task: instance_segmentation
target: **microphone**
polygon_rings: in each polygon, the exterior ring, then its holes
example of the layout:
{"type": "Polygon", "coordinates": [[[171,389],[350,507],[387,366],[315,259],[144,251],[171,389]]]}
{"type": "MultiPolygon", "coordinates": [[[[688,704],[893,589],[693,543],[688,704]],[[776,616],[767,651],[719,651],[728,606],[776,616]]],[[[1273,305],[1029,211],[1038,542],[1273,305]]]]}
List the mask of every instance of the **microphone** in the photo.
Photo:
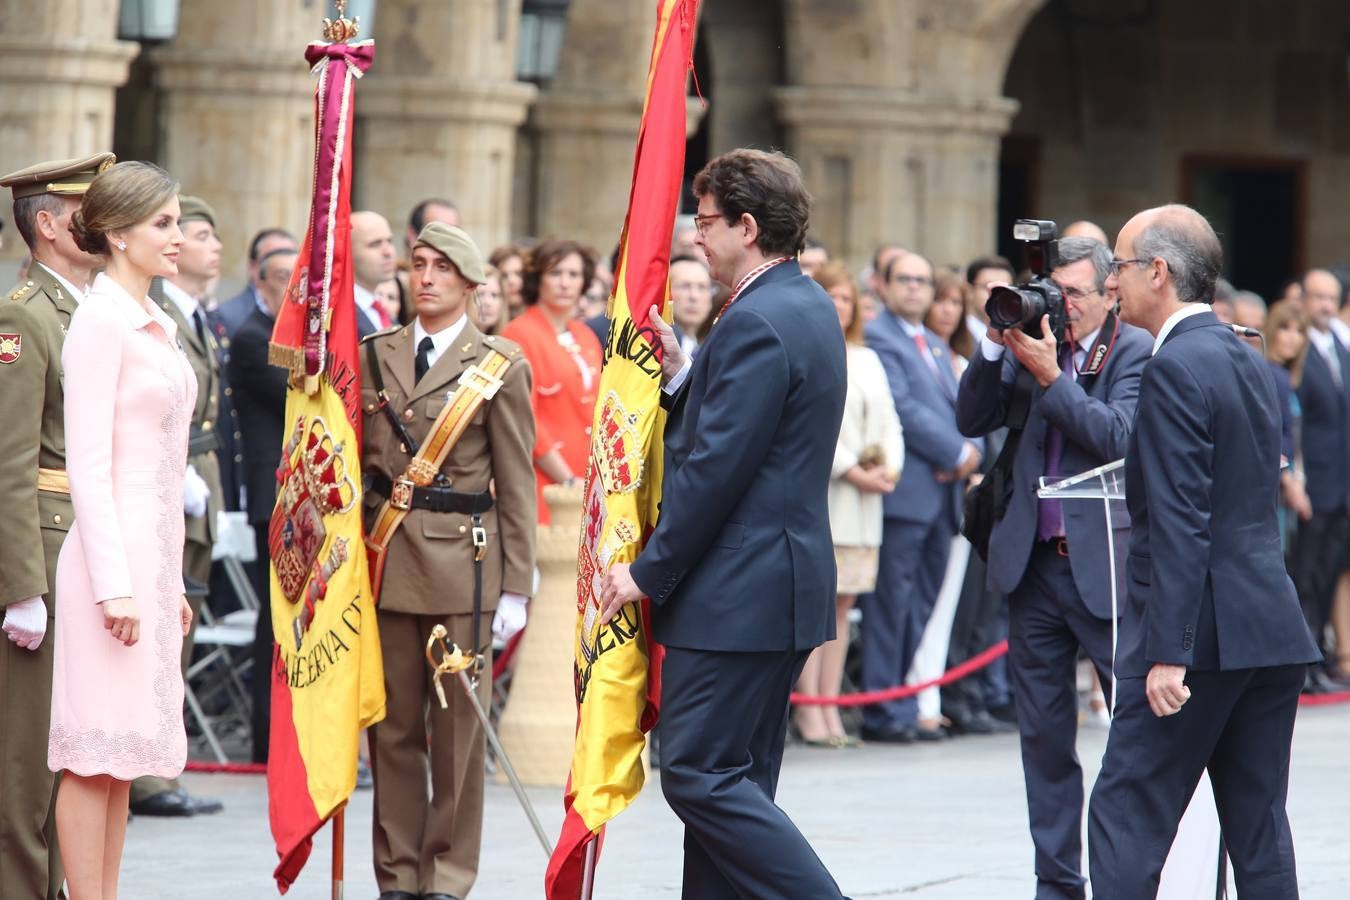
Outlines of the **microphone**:
{"type": "Polygon", "coordinates": [[[1240,337],[1259,339],[1263,339],[1263,334],[1257,330],[1237,325],[1238,324],[1228,323],[1234,332],[1240,337]]]}

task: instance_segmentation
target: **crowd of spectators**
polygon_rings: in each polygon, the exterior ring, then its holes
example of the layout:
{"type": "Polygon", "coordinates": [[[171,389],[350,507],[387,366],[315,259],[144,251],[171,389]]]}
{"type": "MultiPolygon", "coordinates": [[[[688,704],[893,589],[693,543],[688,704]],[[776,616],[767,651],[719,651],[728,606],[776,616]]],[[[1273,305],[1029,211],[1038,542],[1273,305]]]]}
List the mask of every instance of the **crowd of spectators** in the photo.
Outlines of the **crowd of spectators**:
{"type": "MultiPolygon", "coordinates": [[[[884,243],[861,271],[848,268],[817,241],[809,241],[798,262],[834,301],[847,348],[849,386],[829,497],[838,568],[838,638],[812,655],[798,686],[803,693],[823,696],[932,680],[1008,636],[1007,599],[987,587],[985,565],[959,534],[962,497],[988,471],[1005,438],[1002,428],[975,441],[959,434],[954,405],[959,384],[988,327],[984,309],[992,286],[1017,280],[1015,265],[998,255],[980,255],[960,265],[935,265],[914,249],[884,243]]],[[[1274,371],[1285,415],[1280,508],[1289,563],[1309,622],[1327,657],[1309,676],[1308,691],[1336,690],[1350,678],[1350,342],[1350,310],[1344,285],[1332,272],[1318,268],[1292,280],[1271,304],[1220,279],[1213,302],[1218,317],[1247,329],[1248,340],[1274,371]]],[[[518,342],[531,364],[538,440],[534,452],[538,484],[569,484],[585,475],[593,407],[608,333],[614,261],[573,240],[551,239],[499,246],[469,311],[477,328],[518,342]]],[[[800,706],[793,719],[798,738],[813,747],[849,747],[862,738],[888,742],[937,741],[955,735],[1011,731],[1017,722],[1005,664],[1001,660],[958,682],[865,710],[862,720],[836,707],[800,706]]],[[[389,222],[371,211],[353,214],[353,258],[362,334],[412,322],[416,309],[389,222]]],[[[296,241],[281,228],[261,230],[250,243],[248,283],[240,295],[212,306],[217,330],[232,339],[247,319],[257,319],[242,336],[245,359],[260,361],[266,349],[260,345],[295,260],[296,241]]],[[[727,292],[712,281],[689,220],[681,219],[672,238],[670,280],[673,325],[684,351],[695,354],[727,292]]],[[[276,426],[249,412],[236,465],[268,470],[278,450],[276,426]]],[[[233,482],[246,486],[226,502],[259,524],[271,509],[265,479],[241,470],[233,482]]],[[[433,197],[413,209],[402,238],[403,250],[427,221],[459,222],[454,203],[433,197]]],[[[1093,667],[1082,667],[1083,717],[1104,722],[1105,706],[1093,667]]],[[[228,367],[247,398],[259,390],[246,376],[251,365],[228,367]]],[[[1100,240],[1101,230],[1080,222],[1076,233],[1100,240]]],[[[280,383],[272,378],[265,391],[274,400],[280,383]]],[[[550,521],[541,493],[540,521],[550,521]]]]}

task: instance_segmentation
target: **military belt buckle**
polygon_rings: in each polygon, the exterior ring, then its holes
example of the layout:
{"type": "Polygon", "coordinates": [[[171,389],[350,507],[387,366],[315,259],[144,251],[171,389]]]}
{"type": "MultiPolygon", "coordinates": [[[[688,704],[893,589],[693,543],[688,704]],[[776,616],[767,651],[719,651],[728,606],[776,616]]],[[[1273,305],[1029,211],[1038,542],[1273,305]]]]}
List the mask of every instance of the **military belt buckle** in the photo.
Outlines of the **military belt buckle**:
{"type": "Polygon", "coordinates": [[[478,393],[486,400],[492,399],[501,387],[503,383],[501,379],[489,373],[478,365],[474,364],[465,369],[460,376],[459,384],[478,393]]]}
{"type": "Polygon", "coordinates": [[[393,507],[405,512],[411,509],[413,496],[414,483],[406,477],[399,477],[393,481],[391,491],[390,502],[393,507]]]}

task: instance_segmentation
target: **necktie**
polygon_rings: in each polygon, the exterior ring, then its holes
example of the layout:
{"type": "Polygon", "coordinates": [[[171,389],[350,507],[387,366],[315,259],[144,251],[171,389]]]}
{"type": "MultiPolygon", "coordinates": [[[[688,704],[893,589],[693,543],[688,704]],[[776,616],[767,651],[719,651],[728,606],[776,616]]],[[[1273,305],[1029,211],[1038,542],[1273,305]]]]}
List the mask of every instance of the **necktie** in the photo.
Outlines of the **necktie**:
{"type": "Polygon", "coordinates": [[[200,342],[203,347],[207,347],[207,340],[205,334],[205,327],[204,316],[200,306],[194,309],[192,317],[195,330],[200,342]]]}
{"type": "Polygon", "coordinates": [[[1318,349],[1322,352],[1330,370],[1336,386],[1340,388],[1344,386],[1344,374],[1341,369],[1336,338],[1332,335],[1326,343],[1319,345],[1318,349]]]}
{"type": "MultiPolygon", "coordinates": [[[[1053,499],[1042,499],[1038,505],[1037,537],[1041,540],[1047,540],[1065,535],[1061,501],[1053,499]]],[[[1063,436],[1060,429],[1048,425],[1046,435],[1044,465],[1044,475],[1053,476],[1061,474],[1061,467],[1063,447],[1063,436]]],[[[1059,361],[1061,371],[1071,375],[1073,370],[1073,353],[1071,345],[1066,343],[1061,350],[1059,361]]]]}
{"type": "Polygon", "coordinates": [[[389,328],[393,323],[391,318],[380,302],[376,301],[373,306],[380,324],[380,330],[389,328]]]}
{"type": "Polygon", "coordinates": [[[415,359],[415,377],[416,381],[420,381],[425,375],[430,367],[429,355],[433,347],[433,342],[430,336],[424,336],[419,343],[415,359]]]}
{"type": "Polygon", "coordinates": [[[913,337],[921,357],[931,372],[935,377],[939,377],[939,371],[935,360],[924,335],[922,331],[915,333],[913,337]]]}

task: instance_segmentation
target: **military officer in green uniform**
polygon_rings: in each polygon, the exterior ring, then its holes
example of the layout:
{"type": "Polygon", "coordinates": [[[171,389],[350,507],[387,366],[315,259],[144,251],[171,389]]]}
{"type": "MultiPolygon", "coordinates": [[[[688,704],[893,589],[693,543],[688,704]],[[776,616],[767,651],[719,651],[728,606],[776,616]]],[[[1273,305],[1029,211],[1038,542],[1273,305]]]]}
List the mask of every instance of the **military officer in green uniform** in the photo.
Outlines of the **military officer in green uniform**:
{"type": "Polygon", "coordinates": [[[82,159],[43,162],[0,178],[14,195],[13,222],[34,259],[23,281],[0,297],[0,590],[4,638],[0,640],[0,898],[59,898],[64,878],[56,844],[55,803],[56,776],[47,769],[47,758],[54,640],[47,632],[55,614],[55,569],[60,548],[73,519],[65,462],[64,412],[61,353],[67,326],[100,259],[78,249],[69,231],[70,219],[95,175],[115,162],[113,154],[106,152],[82,159]]]}
{"type": "MultiPolygon", "coordinates": [[[[193,631],[199,618],[202,599],[210,579],[216,513],[224,507],[219,457],[220,397],[221,370],[219,351],[202,302],[211,282],[219,275],[222,244],[215,234],[215,214],[201,199],[181,195],[179,226],[185,238],[179,252],[178,274],[171,279],[154,279],[149,296],[176,322],[178,338],[197,379],[198,391],[191,424],[184,489],[185,533],[183,568],[193,615],[193,631]]],[[[131,783],[130,810],[139,815],[184,816],[217,812],[223,807],[218,801],[190,796],[176,780],[145,776],[131,783]]],[[[193,632],[184,638],[182,663],[185,675],[193,651],[193,632]]]]}

